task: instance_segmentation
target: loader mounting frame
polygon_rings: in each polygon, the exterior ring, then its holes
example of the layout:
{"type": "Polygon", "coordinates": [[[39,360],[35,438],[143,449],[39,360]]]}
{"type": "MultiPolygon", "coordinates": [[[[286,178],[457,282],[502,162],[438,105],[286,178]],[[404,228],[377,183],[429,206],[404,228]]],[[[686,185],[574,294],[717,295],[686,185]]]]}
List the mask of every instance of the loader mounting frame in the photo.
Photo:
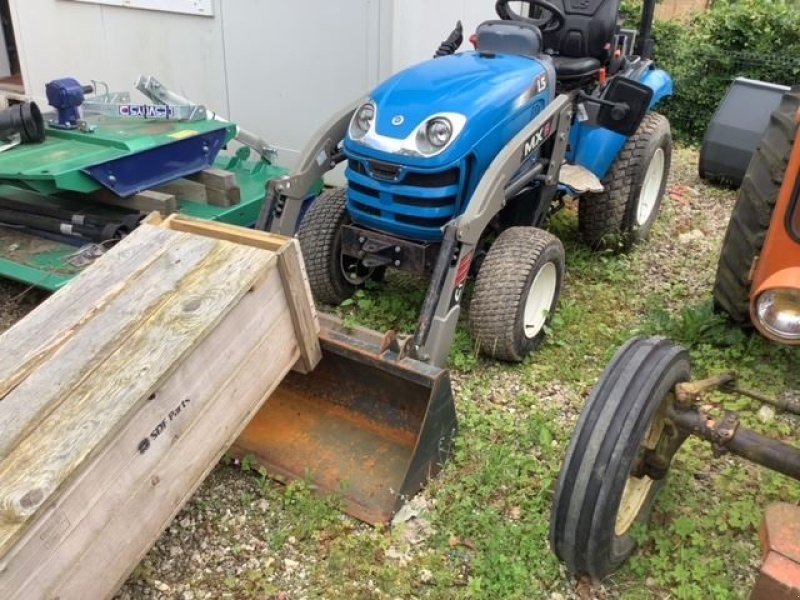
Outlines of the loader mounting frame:
{"type": "MultiPolygon", "coordinates": [[[[508,200],[526,186],[538,181],[541,185],[541,198],[538,204],[538,211],[548,211],[557,193],[559,171],[565,157],[576,98],[573,92],[558,96],[509,143],[493,160],[480,182],[465,212],[445,226],[444,235],[410,349],[410,357],[440,367],[445,367],[454,338],[460,311],[460,303],[472,262],[481,239],[489,224],[505,206],[508,200]],[[549,155],[534,162],[523,173],[517,173],[531,154],[549,142],[553,145],[549,155]]],[[[296,170],[289,176],[271,181],[268,186],[267,197],[256,227],[291,237],[297,230],[313,185],[345,158],[340,149],[353,113],[361,103],[357,102],[338,113],[317,132],[303,152],[296,170]]],[[[402,247],[408,242],[398,239],[398,245],[402,247]]]]}

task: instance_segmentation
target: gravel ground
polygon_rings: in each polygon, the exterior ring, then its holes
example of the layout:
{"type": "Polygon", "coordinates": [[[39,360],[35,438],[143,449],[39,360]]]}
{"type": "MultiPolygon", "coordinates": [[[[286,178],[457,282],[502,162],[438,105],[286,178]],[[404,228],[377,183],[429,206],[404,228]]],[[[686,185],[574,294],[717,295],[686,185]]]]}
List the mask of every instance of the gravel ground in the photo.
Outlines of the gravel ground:
{"type": "MultiPolygon", "coordinates": [[[[278,598],[283,600],[307,598],[376,598],[417,597],[417,593],[399,596],[369,568],[370,563],[392,564],[397,581],[414,578],[408,589],[424,590],[433,585],[436,556],[424,541],[436,533],[426,517],[434,502],[425,493],[413,501],[414,517],[390,532],[368,528],[309,498],[304,489],[283,488],[227,462],[218,466],[136,569],[119,594],[120,599],[278,598]]],[[[648,309],[640,299],[663,293],[668,308],[679,308],[683,302],[707,295],[713,281],[715,263],[734,194],[706,186],[696,177],[696,153],[692,150],[678,149],[663,213],[650,242],[632,256],[627,267],[635,271],[641,287],[625,291],[632,312],[642,314],[648,309]]],[[[473,396],[479,410],[500,410],[513,415],[532,413],[543,407],[557,407],[560,427],[571,428],[582,406],[584,394],[603,365],[599,359],[587,360],[586,373],[576,382],[568,383],[549,377],[534,364],[524,370],[486,362],[475,372],[453,372],[456,393],[470,391],[479,384],[491,391],[473,396]]],[[[0,332],[12,324],[45,297],[40,293],[9,282],[0,282],[0,332]]],[[[551,594],[551,599],[605,597],[607,590],[602,585],[588,591],[564,578],[563,590],[551,594]]],[[[435,597],[464,597],[457,573],[450,587],[435,597]]],[[[469,552],[470,541],[451,538],[449,546],[469,552]]],[[[512,509],[507,517],[514,521],[525,517],[512,509]]],[[[564,297],[570,297],[572,283],[569,277],[564,297]]],[[[590,293],[591,289],[583,285],[573,293],[590,293]]],[[[469,571],[465,566],[462,578],[469,579],[469,571]]]]}

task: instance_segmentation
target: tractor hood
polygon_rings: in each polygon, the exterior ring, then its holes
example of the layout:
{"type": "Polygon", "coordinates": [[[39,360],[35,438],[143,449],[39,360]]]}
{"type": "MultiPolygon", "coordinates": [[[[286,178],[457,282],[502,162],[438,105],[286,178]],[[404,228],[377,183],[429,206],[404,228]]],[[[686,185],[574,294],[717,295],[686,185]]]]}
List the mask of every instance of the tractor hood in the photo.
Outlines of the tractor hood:
{"type": "Polygon", "coordinates": [[[347,136],[346,148],[359,153],[405,156],[404,162],[423,161],[425,165],[456,160],[467,154],[480,140],[512,118],[525,112],[525,107],[545,95],[551,98],[553,92],[546,67],[537,59],[508,55],[492,55],[468,52],[428,61],[403,71],[389,79],[373,91],[371,98],[375,105],[376,113],[373,129],[359,142],[347,136]],[[438,115],[451,115],[455,125],[455,135],[445,150],[433,156],[423,156],[415,151],[415,139],[420,128],[424,131],[428,120],[438,115]]]}

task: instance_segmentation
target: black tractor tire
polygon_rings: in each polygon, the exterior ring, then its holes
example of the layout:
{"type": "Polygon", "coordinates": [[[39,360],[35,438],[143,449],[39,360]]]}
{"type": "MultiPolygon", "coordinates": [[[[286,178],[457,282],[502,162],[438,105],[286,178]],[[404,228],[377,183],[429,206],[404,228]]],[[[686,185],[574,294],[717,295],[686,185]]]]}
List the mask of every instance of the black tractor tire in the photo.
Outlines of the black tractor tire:
{"type": "Polygon", "coordinates": [[[653,224],[658,217],[670,170],[672,153],[672,139],[669,121],[661,114],[653,112],[647,114],[634,135],[629,137],[611,169],[602,181],[604,192],[584,194],[579,200],[579,230],[584,241],[593,248],[611,247],[626,250],[648,237],[653,224]],[[663,155],[663,173],[655,202],[648,218],[641,224],[637,218],[639,203],[643,196],[645,177],[652,161],[660,148],[663,155]]]}
{"type": "Polygon", "coordinates": [[[764,134],[749,164],[739,190],[723,242],[713,290],[715,307],[728,314],[734,322],[750,326],[750,275],[753,264],[763,247],[786,170],[797,129],[795,117],[800,106],[800,86],[796,86],[784,95],[778,108],[772,114],[764,134]]]}
{"type": "Polygon", "coordinates": [[[492,358],[513,362],[520,362],[541,343],[545,334],[545,328],[558,304],[563,284],[565,268],[565,253],[561,241],[550,233],[534,227],[522,226],[509,228],[502,232],[492,244],[478,272],[470,305],[469,319],[471,332],[482,354],[492,358]],[[529,292],[535,281],[552,297],[545,312],[543,322],[541,312],[533,320],[537,325],[526,329],[525,314],[529,299],[529,292]],[[536,279],[541,272],[542,279],[536,279]]]}
{"type": "Polygon", "coordinates": [[[576,426],[558,480],[551,515],[550,547],[574,575],[601,579],[620,567],[636,547],[631,533],[635,524],[646,524],[656,497],[663,484],[672,457],[686,437],[664,418],[675,385],[690,378],[690,361],[685,350],[661,338],[633,338],[622,347],[605,370],[591,394],[576,426]],[[635,476],[634,472],[646,458],[646,449],[659,443],[668,434],[670,452],[659,476],[635,476]]]}
{"type": "Polygon", "coordinates": [[[352,223],[346,209],[347,189],[337,188],[324,191],[313,203],[304,216],[298,231],[298,236],[312,293],[316,302],[336,306],[353,295],[359,285],[354,283],[347,278],[342,267],[341,243],[341,231],[343,226],[352,223]]]}

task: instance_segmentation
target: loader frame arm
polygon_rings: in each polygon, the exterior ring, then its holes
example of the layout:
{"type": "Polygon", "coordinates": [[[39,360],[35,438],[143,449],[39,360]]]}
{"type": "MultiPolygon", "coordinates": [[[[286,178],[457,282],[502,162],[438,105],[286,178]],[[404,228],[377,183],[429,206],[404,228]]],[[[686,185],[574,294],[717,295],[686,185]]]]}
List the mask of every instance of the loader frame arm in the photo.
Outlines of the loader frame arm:
{"type": "Polygon", "coordinates": [[[535,181],[541,182],[541,195],[537,207],[537,211],[547,211],[558,190],[558,174],[565,157],[574,108],[575,99],[573,94],[562,94],[557,97],[495,157],[480,182],[466,211],[458,218],[446,226],[444,239],[414,336],[411,352],[414,358],[442,367],[446,365],[453,341],[460,312],[460,302],[477,246],[491,221],[520,190],[535,181]],[[554,136],[553,147],[549,158],[537,161],[528,169],[514,178],[524,161],[554,136]]]}
{"type": "Polygon", "coordinates": [[[317,131],[301,154],[297,166],[291,175],[271,180],[268,185],[266,198],[255,228],[292,237],[298,230],[303,213],[303,205],[314,187],[324,175],[345,158],[338,147],[344,138],[353,113],[363,102],[359,100],[340,111],[317,131]]]}
{"type": "MultiPolygon", "coordinates": [[[[411,357],[439,367],[446,367],[460,312],[460,302],[477,246],[488,226],[509,200],[527,186],[536,183],[541,184],[541,196],[536,210],[547,211],[558,190],[558,172],[565,158],[575,101],[574,93],[559,95],[495,157],[481,180],[465,213],[445,226],[445,234],[413,339],[406,349],[411,357]],[[538,160],[514,179],[522,164],[553,137],[553,146],[549,157],[538,160]]],[[[265,202],[256,225],[258,229],[293,237],[303,216],[303,207],[313,188],[322,177],[344,159],[340,146],[354,112],[362,104],[359,100],[341,111],[321,127],[304,150],[292,175],[270,181],[265,202]]],[[[399,358],[405,357],[405,351],[400,351],[399,358]]],[[[539,213],[534,220],[539,223],[539,213]]]]}

